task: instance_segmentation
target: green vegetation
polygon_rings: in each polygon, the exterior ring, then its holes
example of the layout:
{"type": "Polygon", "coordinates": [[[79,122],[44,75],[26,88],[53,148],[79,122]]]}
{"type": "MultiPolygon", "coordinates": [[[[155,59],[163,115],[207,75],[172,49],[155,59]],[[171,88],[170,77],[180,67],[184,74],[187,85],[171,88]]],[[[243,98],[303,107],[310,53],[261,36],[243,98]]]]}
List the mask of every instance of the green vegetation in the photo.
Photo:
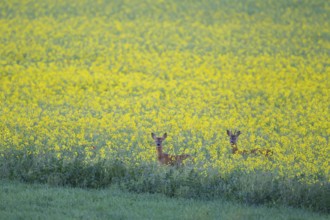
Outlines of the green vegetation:
{"type": "Polygon", "coordinates": [[[302,207],[323,212],[329,212],[330,195],[329,184],[325,183],[321,183],[307,184],[299,181],[299,179],[278,178],[274,173],[256,172],[252,174],[238,170],[227,175],[221,175],[214,173],[214,170],[210,170],[207,176],[194,167],[187,166],[180,168],[161,166],[151,164],[147,164],[131,167],[118,160],[102,160],[91,157],[87,157],[83,152],[78,152],[77,156],[71,155],[70,153],[64,154],[64,158],[71,158],[69,159],[59,159],[56,155],[49,152],[43,155],[28,153],[35,151],[30,149],[25,152],[21,150],[14,151],[12,150],[2,154],[0,158],[0,167],[2,171],[0,174],[0,178],[5,179],[19,180],[24,182],[33,183],[43,183],[54,186],[64,186],[99,189],[113,185],[117,185],[123,189],[133,192],[146,193],[160,193],[172,197],[180,198],[209,199],[224,198],[249,204],[289,205],[288,206],[302,207]]]}
{"type": "Polygon", "coordinates": [[[34,185],[5,181],[0,181],[0,217],[7,220],[14,219],[138,219],[176,219],[180,220],[191,219],[198,220],[219,219],[230,220],[235,219],[239,220],[276,219],[280,220],[291,219],[307,220],[312,219],[314,220],[329,219],[329,216],[309,212],[304,210],[282,207],[274,207],[272,208],[241,205],[221,200],[206,201],[187,199],[179,199],[169,198],[159,194],[135,194],[122,191],[115,187],[100,190],[71,188],[51,187],[45,185],[33,184],[34,185]]]}

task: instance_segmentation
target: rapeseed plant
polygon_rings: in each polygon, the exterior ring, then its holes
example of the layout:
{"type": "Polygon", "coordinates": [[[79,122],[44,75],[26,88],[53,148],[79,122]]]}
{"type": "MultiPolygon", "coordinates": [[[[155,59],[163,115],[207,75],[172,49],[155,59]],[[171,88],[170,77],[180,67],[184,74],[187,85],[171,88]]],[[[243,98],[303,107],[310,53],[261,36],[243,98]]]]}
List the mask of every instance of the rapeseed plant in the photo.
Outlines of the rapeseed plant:
{"type": "Polygon", "coordinates": [[[171,154],[193,154],[195,166],[206,172],[212,170],[226,176],[237,168],[251,174],[256,170],[275,172],[281,177],[296,178],[311,184],[324,179],[329,180],[329,96],[328,13],[328,3],[321,1],[310,2],[306,1],[297,8],[284,1],[237,1],[234,8],[231,2],[194,1],[190,6],[172,1],[133,1],[120,3],[109,1],[30,1],[1,1],[0,38],[1,47],[0,72],[1,109],[0,120],[0,150],[34,148],[41,152],[53,151],[60,158],[67,152],[83,152],[88,158],[117,159],[132,166],[137,163],[153,164],[157,162],[156,152],[149,134],[166,132],[170,135],[164,144],[164,149],[171,154]],[[263,148],[272,150],[274,154],[270,159],[260,156],[250,156],[232,155],[225,130],[239,128],[243,133],[238,144],[241,149],[263,148]]]}

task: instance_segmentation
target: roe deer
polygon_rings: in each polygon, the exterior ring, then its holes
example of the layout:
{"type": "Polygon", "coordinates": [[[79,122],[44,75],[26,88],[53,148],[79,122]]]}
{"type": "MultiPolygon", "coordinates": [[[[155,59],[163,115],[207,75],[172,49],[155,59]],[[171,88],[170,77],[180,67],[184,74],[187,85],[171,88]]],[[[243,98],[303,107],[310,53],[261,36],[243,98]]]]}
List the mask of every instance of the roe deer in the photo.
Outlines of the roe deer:
{"type": "Polygon", "coordinates": [[[229,130],[227,130],[227,134],[230,138],[230,142],[232,149],[232,154],[239,154],[243,155],[252,154],[260,154],[268,157],[269,156],[273,154],[273,152],[272,151],[268,149],[264,149],[256,148],[249,151],[245,150],[239,150],[237,146],[237,144],[238,136],[242,133],[239,131],[234,131],[234,133],[233,133],[229,130]]]}
{"type": "Polygon", "coordinates": [[[163,165],[170,165],[175,166],[173,165],[179,166],[181,165],[183,160],[191,156],[187,154],[179,155],[170,155],[166,153],[163,153],[162,148],[162,142],[166,139],[167,135],[167,133],[163,133],[165,134],[161,137],[155,137],[157,136],[153,133],[151,133],[152,138],[155,140],[159,163],[163,165]]]}

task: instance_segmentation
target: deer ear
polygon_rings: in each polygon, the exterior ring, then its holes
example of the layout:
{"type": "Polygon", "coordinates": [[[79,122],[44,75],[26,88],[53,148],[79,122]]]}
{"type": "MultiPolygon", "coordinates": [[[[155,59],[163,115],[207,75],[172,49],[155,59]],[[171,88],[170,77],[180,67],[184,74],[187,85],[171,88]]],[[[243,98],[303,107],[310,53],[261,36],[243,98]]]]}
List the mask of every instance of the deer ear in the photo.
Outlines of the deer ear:
{"type": "Polygon", "coordinates": [[[164,133],[163,138],[163,139],[167,138],[167,133],[164,133]]]}
{"type": "Polygon", "coordinates": [[[155,139],[155,134],[153,133],[151,133],[152,138],[155,139]]]}
{"type": "Polygon", "coordinates": [[[227,135],[230,136],[231,136],[231,131],[227,130],[227,135]]]}
{"type": "Polygon", "coordinates": [[[238,137],[241,133],[239,130],[237,133],[237,135],[238,137]]]}

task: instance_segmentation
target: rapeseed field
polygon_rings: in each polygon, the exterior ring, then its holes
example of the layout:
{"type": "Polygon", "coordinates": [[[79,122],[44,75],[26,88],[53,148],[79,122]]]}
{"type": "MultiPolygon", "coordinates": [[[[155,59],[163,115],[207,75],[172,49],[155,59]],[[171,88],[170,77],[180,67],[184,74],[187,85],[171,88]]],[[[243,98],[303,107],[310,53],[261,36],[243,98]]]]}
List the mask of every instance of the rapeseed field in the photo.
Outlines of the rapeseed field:
{"type": "Polygon", "coordinates": [[[209,0],[189,1],[136,0],[124,1],[13,0],[0,2],[0,152],[10,149],[15,150],[33,149],[32,154],[56,153],[57,158],[67,159],[68,152],[75,154],[83,151],[91,161],[95,159],[118,160],[131,166],[147,165],[156,166],[157,160],[155,145],[150,135],[152,131],[159,135],[168,132],[168,137],[164,143],[164,151],[171,154],[191,154],[194,160],[186,160],[186,166],[195,168],[204,175],[215,174],[222,176],[237,170],[252,174],[257,171],[276,173],[276,177],[297,179],[308,184],[330,182],[329,147],[330,124],[329,120],[330,80],[329,51],[330,47],[329,2],[320,0],[261,1],[257,0],[213,1],[209,0]],[[275,153],[270,157],[259,155],[232,155],[226,129],[242,131],[238,141],[238,148],[246,151],[254,148],[269,149],[275,153]]]}

